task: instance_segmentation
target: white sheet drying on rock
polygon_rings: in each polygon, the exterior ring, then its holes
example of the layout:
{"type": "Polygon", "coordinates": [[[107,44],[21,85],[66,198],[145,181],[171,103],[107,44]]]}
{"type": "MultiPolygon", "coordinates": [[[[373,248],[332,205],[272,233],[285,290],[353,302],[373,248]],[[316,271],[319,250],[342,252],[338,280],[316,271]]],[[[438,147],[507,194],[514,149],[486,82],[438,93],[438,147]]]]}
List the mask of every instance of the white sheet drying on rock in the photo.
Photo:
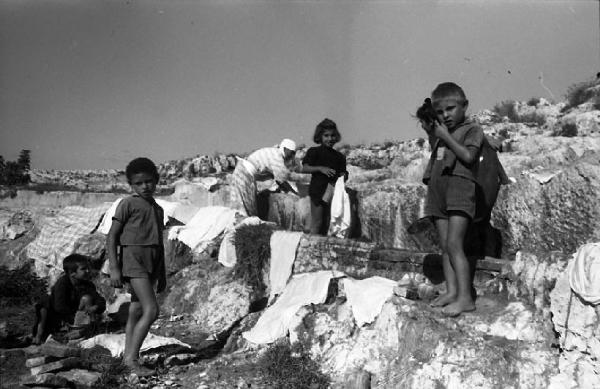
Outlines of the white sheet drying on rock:
{"type": "Polygon", "coordinates": [[[266,222],[255,216],[244,218],[240,223],[239,223],[232,227],[226,229],[219,249],[218,258],[218,262],[227,267],[234,267],[237,262],[237,257],[235,243],[235,237],[237,229],[244,226],[266,224],[271,222],[266,222]]]}
{"type": "Polygon", "coordinates": [[[252,329],[243,333],[243,337],[250,342],[257,344],[262,344],[271,343],[287,334],[291,322],[297,312],[302,306],[310,304],[319,304],[325,302],[330,280],[341,275],[341,273],[328,270],[311,273],[305,273],[294,276],[290,281],[277,301],[271,306],[267,308],[252,329]]]}
{"type": "Polygon", "coordinates": [[[299,242],[303,234],[302,232],[276,231],[271,235],[270,242],[271,255],[270,262],[270,270],[269,274],[270,292],[269,300],[271,301],[276,295],[281,293],[285,288],[288,280],[292,272],[292,267],[296,257],[296,253],[299,242]]]}
{"type": "MultiPolygon", "coordinates": [[[[97,345],[108,349],[113,357],[118,357],[123,354],[125,343],[125,333],[121,334],[101,334],[89,339],[83,341],[78,345],[84,349],[91,348],[97,345]]],[[[191,346],[174,338],[168,338],[148,333],[148,335],[144,341],[142,346],[139,352],[144,352],[153,349],[169,345],[177,345],[188,348],[191,348],[191,346]]]]}
{"type": "Polygon", "coordinates": [[[381,311],[384,304],[393,294],[393,290],[397,282],[386,278],[374,276],[363,280],[357,280],[350,278],[344,278],[342,281],[347,300],[350,305],[356,322],[359,327],[366,323],[372,323],[381,311]]]}
{"type": "Polygon", "coordinates": [[[351,215],[350,200],[345,188],[344,177],[339,177],[336,182],[333,196],[331,204],[330,218],[329,231],[328,235],[340,238],[346,238],[348,234],[351,222],[351,215]]]}
{"type": "MultiPolygon", "coordinates": [[[[117,207],[123,198],[119,198],[112,203],[109,208],[103,216],[97,231],[105,235],[109,233],[112,223],[112,219],[115,213],[117,207]]],[[[164,217],[162,222],[166,225],[170,217],[174,217],[173,216],[178,205],[178,203],[164,200],[160,199],[155,199],[156,202],[163,210],[164,217]]]]}
{"type": "Polygon", "coordinates": [[[574,255],[572,260],[569,262],[567,270],[570,284],[572,290],[583,299],[588,302],[595,305],[600,303],[600,243],[592,243],[581,246],[574,255]]]}
{"type": "Polygon", "coordinates": [[[202,207],[185,226],[177,226],[170,229],[168,237],[169,240],[179,240],[191,248],[193,252],[199,253],[205,250],[208,245],[228,228],[231,228],[236,222],[236,218],[241,215],[239,212],[230,208],[221,206],[202,207]]]}

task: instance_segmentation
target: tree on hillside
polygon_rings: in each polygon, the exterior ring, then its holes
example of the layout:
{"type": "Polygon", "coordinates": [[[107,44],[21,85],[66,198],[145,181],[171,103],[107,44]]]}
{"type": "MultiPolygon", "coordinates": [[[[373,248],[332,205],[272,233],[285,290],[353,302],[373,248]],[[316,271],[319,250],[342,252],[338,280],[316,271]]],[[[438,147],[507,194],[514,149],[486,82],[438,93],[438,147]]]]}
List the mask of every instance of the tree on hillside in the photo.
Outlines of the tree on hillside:
{"type": "Polygon", "coordinates": [[[29,183],[30,179],[29,173],[30,167],[30,150],[22,150],[17,161],[5,161],[1,155],[0,158],[0,184],[5,185],[16,185],[29,183]]]}

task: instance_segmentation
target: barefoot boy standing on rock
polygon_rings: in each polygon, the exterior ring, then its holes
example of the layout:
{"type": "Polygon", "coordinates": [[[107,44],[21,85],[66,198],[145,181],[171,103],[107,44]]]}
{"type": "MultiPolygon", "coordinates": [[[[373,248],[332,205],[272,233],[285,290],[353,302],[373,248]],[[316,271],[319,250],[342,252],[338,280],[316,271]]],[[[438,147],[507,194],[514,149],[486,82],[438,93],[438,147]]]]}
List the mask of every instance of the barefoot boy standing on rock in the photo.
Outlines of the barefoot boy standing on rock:
{"type": "Polygon", "coordinates": [[[422,181],[428,186],[425,214],[432,218],[438,232],[443,258],[443,270],[446,282],[447,291],[432,302],[432,306],[443,307],[442,312],[449,316],[456,316],[475,309],[475,304],[471,293],[472,287],[471,271],[463,247],[466,231],[476,212],[476,175],[479,162],[479,156],[484,136],[482,129],[475,123],[465,118],[468,104],[464,91],[454,83],[446,82],[437,86],[431,96],[434,117],[429,120],[421,120],[422,127],[427,132],[432,148],[432,153],[422,181]]]}
{"type": "Polygon", "coordinates": [[[115,212],[107,239],[107,251],[109,259],[112,287],[123,287],[123,281],[130,283],[132,296],[126,328],[126,338],[123,359],[123,364],[130,368],[133,373],[139,376],[146,376],[152,374],[152,370],[142,367],[138,361],[140,349],[152,323],[157,319],[159,310],[156,295],[153,289],[155,284],[158,293],[164,291],[166,283],[163,242],[163,210],[156,202],[153,197],[159,177],[155,164],[147,158],[136,158],[129,163],[126,169],[126,176],[134,194],[120,202],[115,212]],[[122,247],[122,261],[117,259],[117,244],[122,247]]]}

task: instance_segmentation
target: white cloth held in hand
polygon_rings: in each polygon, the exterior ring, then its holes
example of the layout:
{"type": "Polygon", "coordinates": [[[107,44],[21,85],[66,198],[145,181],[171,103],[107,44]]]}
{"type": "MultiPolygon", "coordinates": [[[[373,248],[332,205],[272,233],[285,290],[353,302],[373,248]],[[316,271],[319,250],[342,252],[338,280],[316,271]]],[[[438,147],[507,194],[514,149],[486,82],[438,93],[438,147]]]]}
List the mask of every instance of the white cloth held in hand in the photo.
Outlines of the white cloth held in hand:
{"type": "Polygon", "coordinates": [[[350,200],[345,188],[344,177],[339,177],[336,182],[331,203],[330,220],[329,231],[328,235],[340,238],[346,238],[349,232],[351,221],[351,213],[350,200]]]}
{"type": "Polygon", "coordinates": [[[567,269],[570,285],[572,290],[583,299],[593,305],[600,304],[600,243],[590,243],[580,247],[569,263],[567,269]]]}

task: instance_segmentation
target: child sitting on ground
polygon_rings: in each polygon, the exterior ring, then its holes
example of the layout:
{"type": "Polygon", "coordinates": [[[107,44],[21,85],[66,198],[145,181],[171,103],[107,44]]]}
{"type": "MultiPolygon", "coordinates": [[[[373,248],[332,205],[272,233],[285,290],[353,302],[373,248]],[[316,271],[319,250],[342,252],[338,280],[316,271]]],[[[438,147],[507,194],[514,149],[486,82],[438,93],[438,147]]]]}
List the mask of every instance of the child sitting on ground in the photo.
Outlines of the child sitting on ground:
{"type": "Polygon", "coordinates": [[[129,283],[132,297],[126,327],[126,337],[123,358],[123,364],[131,369],[131,372],[139,376],[145,376],[153,374],[152,370],[142,367],[138,361],[140,349],[151,325],[159,315],[159,307],[154,289],[155,283],[158,294],[166,289],[166,279],[163,242],[163,210],[156,202],[153,197],[159,179],[159,175],[155,164],[147,158],[136,158],[130,162],[126,168],[126,177],[134,193],[120,202],[113,217],[111,228],[107,237],[107,250],[109,261],[112,287],[122,288],[124,281],[129,283]],[[117,245],[121,246],[121,261],[117,257],[117,245]]]}
{"type": "Polygon", "coordinates": [[[448,82],[437,86],[431,96],[433,108],[437,117],[429,121],[421,119],[422,126],[428,135],[432,146],[432,153],[423,180],[428,186],[426,209],[426,215],[432,218],[438,232],[443,259],[443,270],[446,282],[447,291],[432,302],[432,306],[443,307],[442,312],[450,317],[476,309],[472,293],[472,273],[464,251],[464,241],[466,232],[476,213],[476,175],[484,135],[482,129],[475,123],[466,118],[468,102],[463,90],[456,84],[448,82]]]}
{"type": "Polygon", "coordinates": [[[72,254],[63,259],[64,273],[52,287],[50,295],[42,302],[36,305],[36,318],[32,332],[34,344],[39,344],[45,340],[48,335],[57,331],[66,323],[73,325],[76,317],[86,314],[93,321],[98,320],[100,314],[104,312],[106,305],[105,299],[98,293],[94,284],[89,280],[90,276],[88,261],[85,256],[78,254],[72,254]]]}
{"type": "Polygon", "coordinates": [[[310,233],[325,235],[327,234],[331,202],[333,195],[333,191],[338,177],[343,176],[347,179],[348,173],[346,170],[346,157],[332,147],[341,140],[341,136],[334,121],[326,118],[316,126],[313,139],[319,146],[309,148],[303,160],[302,173],[311,173],[311,179],[309,187],[309,196],[311,200],[311,226],[310,233]]]}

